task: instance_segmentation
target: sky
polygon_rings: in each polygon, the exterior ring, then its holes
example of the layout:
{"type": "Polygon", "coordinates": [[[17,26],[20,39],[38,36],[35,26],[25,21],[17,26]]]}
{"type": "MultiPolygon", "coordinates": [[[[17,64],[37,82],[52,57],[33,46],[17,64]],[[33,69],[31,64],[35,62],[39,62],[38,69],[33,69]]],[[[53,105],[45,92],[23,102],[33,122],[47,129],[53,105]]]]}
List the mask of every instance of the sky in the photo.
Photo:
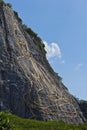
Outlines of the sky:
{"type": "Polygon", "coordinates": [[[40,36],[43,41],[44,42],[47,53],[47,58],[49,61],[55,72],[57,72],[62,78],[62,82],[66,85],[69,90],[69,92],[77,98],[87,100],[87,51],[87,4],[87,0],[25,0],[5,0],[5,2],[10,3],[12,4],[12,8],[16,11],[17,11],[19,15],[23,21],[24,24],[31,28],[40,36]]]}

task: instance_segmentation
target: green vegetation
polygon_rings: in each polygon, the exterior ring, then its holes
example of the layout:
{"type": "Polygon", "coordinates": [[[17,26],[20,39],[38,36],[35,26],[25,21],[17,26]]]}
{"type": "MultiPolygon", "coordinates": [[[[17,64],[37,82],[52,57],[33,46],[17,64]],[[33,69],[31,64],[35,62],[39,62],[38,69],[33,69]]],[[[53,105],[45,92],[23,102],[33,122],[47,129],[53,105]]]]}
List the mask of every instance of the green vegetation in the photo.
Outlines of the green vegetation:
{"type": "Polygon", "coordinates": [[[58,73],[55,72],[55,76],[57,77],[60,82],[62,82],[62,77],[60,77],[58,73]]]}
{"type": "Polygon", "coordinates": [[[22,19],[20,18],[19,17],[17,12],[15,11],[14,10],[14,14],[17,19],[18,19],[21,24],[22,24],[22,19]]]}
{"type": "Polygon", "coordinates": [[[0,0],[0,4],[4,5],[2,4],[4,4],[4,0],[0,0]]]}
{"type": "Polygon", "coordinates": [[[83,113],[84,116],[87,120],[87,101],[83,100],[79,100],[79,104],[80,108],[83,113]]]}
{"type": "Polygon", "coordinates": [[[79,103],[83,104],[87,104],[87,101],[85,100],[79,100],[79,103]]]}
{"type": "Polygon", "coordinates": [[[7,6],[11,8],[12,8],[12,5],[9,3],[5,3],[4,0],[0,0],[0,4],[3,5],[7,6]]]}
{"type": "Polygon", "coordinates": [[[0,2],[4,2],[4,0],[0,0],[0,2]]]}
{"type": "Polygon", "coordinates": [[[12,8],[12,5],[9,3],[6,4],[6,5],[11,8],[12,8]]]}
{"type": "Polygon", "coordinates": [[[43,42],[40,37],[39,37],[37,33],[36,33],[30,28],[29,28],[25,25],[23,25],[25,29],[25,30],[31,37],[38,45],[40,49],[45,56],[46,53],[45,46],[43,42]]]}
{"type": "Polygon", "coordinates": [[[0,130],[12,130],[12,127],[9,121],[8,115],[7,117],[4,112],[1,112],[0,115],[0,130]]]}
{"type": "Polygon", "coordinates": [[[11,114],[12,113],[6,112],[1,112],[0,115],[0,130],[87,130],[87,124],[73,125],[75,124],[69,124],[62,121],[50,121],[46,122],[33,120],[25,119],[23,119],[11,114]]]}

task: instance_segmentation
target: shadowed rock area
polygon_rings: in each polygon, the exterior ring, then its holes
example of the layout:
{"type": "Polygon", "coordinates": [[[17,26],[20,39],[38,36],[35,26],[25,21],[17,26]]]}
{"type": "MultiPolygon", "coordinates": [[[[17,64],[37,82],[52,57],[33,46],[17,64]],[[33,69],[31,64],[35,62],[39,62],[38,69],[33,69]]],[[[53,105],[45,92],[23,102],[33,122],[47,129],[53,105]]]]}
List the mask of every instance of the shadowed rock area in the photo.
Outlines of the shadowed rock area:
{"type": "Polygon", "coordinates": [[[80,100],[79,103],[80,108],[83,114],[87,121],[87,101],[83,100],[80,100]]]}
{"type": "Polygon", "coordinates": [[[60,77],[56,74],[50,66],[46,58],[46,52],[45,54],[44,46],[40,38],[39,38],[35,35],[31,33],[34,33],[25,26],[22,23],[16,12],[13,11],[7,4],[0,2],[0,111],[5,110],[9,110],[13,113],[24,118],[26,118],[42,120],[46,121],[47,120],[63,120],[67,122],[78,123],[84,123],[82,122],[86,120],[85,119],[81,111],[77,102],[73,96],[69,93],[67,89],[63,84],[60,77]]]}

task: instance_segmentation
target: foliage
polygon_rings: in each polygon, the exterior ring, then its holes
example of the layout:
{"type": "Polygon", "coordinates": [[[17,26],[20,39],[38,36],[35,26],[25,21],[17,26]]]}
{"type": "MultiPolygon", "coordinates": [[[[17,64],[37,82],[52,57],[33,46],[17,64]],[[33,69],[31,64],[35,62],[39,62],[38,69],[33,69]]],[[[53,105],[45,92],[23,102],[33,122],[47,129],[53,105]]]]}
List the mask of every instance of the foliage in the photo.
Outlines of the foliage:
{"type": "MultiPolygon", "coordinates": [[[[3,116],[2,121],[5,122],[3,121],[9,119],[8,125],[8,127],[11,123],[13,127],[13,130],[87,130],[87,124],[80,124],[78,125],[66,123],[62,121],[48,121],[46,122],[33,120],[25,119],[23,119],[11,114],[3,112],[3,114],[0,114],[1,115],[3,115],[2,118],[3,116]]],[[[8,129],[4,128],[6,129],[1,129],[0,130],[12,130],[9,126],[8,129]]],[[[0,121],[0,128],[1,128],[1,119],[0,121]]]]}
{"type": "Polygon", "coordinates": [[[39,46],[40,50],[42,51],[44,55],[46,54],[45,47],[44,43],[43,42],[40,37],[39,37],[37,33],[36,33],[30,28],[29,28],[25,25],[24,24],[25,31],[30,35],[32,39],[36,41],[36,42],[39,46]]]}
{"type": "Polygon", "coordinates": [[[32,38],[35,37],[33,38],[37,38],[37,33],[36,33],[30,28],[29,28],[25,25],[24,24],[26,32],[30,34],[32,38]]]}
{"type": "Polygon", "coordinates": [[[9,7],[12,8],[12,5],[9,3],[5,3],[4,0],[0,0],[0,2],[3,6],[4,3],[4,5],[9,7]]]}
{"type": "Polygon", "coordinates": [[[0,130],[12,130],[10,122],[8,117],[6,116],[5,115],[2,111],[0,114],[0,130]]]}
{"type": "Polygon", "coordinates": [[[87,119],[87,101],[83,100],[79,100],[79,105],[82,112],[85,118],[87,119]]]}
{"type": "Polygon", "coordinates": [[[87,104],[87,101],[85,100],[79,100],[79,103],[83,104],[87,104]]]}
{"type": "Polygon", "coordinates": [[[4,2],[4,0],[0,0],[0,2],[4,2]]]}
{"type": "Polygon", "coordinates": [[[4,0],[0,0],[0,4],[4,5],[2,4],[4,4],[4,0]]]}
{"type": "Polygon", "coordinates": [[[11,8],[12,8],[12,5],[9,3],[6,4],[6,5],[11,8]]]}
{"type": "Polygon", "coordinates": [[[62,82],[62,78],[63,77],[59,76],[59,74],[55,72],[55,76],[57,77],[60,82],[62,82]]]}
{"type": "Polygon", "coordinates": [[[19,18],[18,14],[15,10],[14,13],[15,16],[19,21],[21,24],[22,22],[21,18],[19,18]]]}

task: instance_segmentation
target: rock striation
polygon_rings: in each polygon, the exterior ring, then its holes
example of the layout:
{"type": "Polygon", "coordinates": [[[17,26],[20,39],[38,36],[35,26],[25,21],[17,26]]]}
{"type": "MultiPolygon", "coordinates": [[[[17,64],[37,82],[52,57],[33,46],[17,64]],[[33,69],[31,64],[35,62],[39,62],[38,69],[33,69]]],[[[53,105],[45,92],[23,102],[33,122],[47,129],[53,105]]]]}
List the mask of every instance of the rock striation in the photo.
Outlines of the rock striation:
{"type": "Polygon", "coordinates": [[[75,98],[69,93],[67,88],[66,88],[62,82],[60,77],[56,74],[50,66],[46,58],[46,56],[43,43],[39,40],[41,39],[35,36],[31,30],[27,29],[22,23],[16,12],[13,11],[7,4],[0,2],[0,111],[5,110],[9,110],[13,113],[24,118],[27,118],[41,120],[47,121],[45,120],[63,120],[67,122],[78,123],[82,123],[85,119],[83,115],[75,98]]]}

